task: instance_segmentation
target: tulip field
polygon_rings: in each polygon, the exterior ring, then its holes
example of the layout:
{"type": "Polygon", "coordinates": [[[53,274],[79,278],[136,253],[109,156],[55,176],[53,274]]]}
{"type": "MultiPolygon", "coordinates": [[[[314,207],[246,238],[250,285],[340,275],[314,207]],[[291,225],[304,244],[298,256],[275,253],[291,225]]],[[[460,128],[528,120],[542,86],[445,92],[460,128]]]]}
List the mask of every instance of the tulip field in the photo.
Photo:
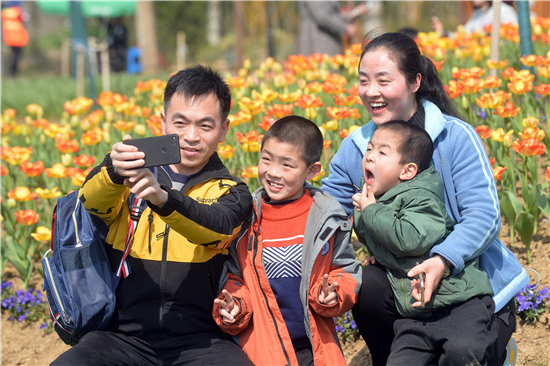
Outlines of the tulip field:
{"type": "MultiPolygon", "coordinates": [[[[490,29],[468,35],[456,31],[453,38],[441,38],[435,33],[420,33],[416,40],[422,52],[433,60],[450,95],[455,101],[464,119],[474,126],[485,143],[497,182],[502,214],[512,230],[516,231],[526,248],[529,262],[529,247],[540,216],[550,217],[549,181],[550,113],[550,18],[532,18],[534,54],[521,57],[519,50],[519,35],[517,26],[501,25],[500,60],[490,60],[490,29]]],[[[99,164],[114,143],[120,141],[125,133],[137,138],[161,134],[161,114],[166,80],[153,79],[137,83],[133,95],[123,95],[103,91],[95,101],[84,97],[60,102],[59,108],[65,110],[60,120],[45,120],[42,106],[30,103],[24,110],[5,109],[1,111],[1,198],[2,242],[1,271],[10,261],[21,275],[26,287],[37,262],[49,247],[51,214],[57,198],[79,188],[92,167],[99,164]]],[[[220,144],[218,153],[233,174],[243,178],[252,190],[258,187],[257,165],[262,137],[270,125],[269,120],[292,114],[304,116],[317,123],[324,135],[323,170],[310,184],[320,186],[322,178],[330,174],[329,163],[344,138],[352,131],[367,123],[370,119],[357,94],[358,64],[362,46],[356,43],[343,55],[330,56],[318,54],[307,57],[294,54],[281,64],[268,57],[255,69],[247,59],[235,75],[225,75],[233,97],[229,132],[224,143],[220,144]]]]}

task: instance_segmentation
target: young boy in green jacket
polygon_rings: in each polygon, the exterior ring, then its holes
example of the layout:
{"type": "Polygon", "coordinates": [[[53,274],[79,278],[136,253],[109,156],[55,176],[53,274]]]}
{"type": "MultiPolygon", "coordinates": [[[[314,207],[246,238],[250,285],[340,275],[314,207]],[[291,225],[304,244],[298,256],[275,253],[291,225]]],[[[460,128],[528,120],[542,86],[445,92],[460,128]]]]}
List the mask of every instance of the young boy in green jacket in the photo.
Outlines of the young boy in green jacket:
{"type": "Polygon", "coordinates": [[[426,318],[443,308],[462,303],[476,296],[493,294],[487,275],[479,266],[479,258],[470,261],[462,272],[455,276],[450,276],[450,264],[440,256],[445,265],[445,274],[438,288],[434,291],[431,301],[425,305],[416,301],[412,295],[412,288],[420,286],[420,281],[409,278],[407,274],[412,268],[430,257],[430,249],[443,241],[451,232],[455,223],[447,214],[444,198],[444,187],[439,175],[431,163],[433,152],[433,144],[427,132],[405,121],[392,121],[379,125],[370,142],[362,162],[364,186],[361,192],[354,195],[354,228],[361,242],[366,243],[370,256],[365,264],[379,263],[384,266],[395,297],[396,306],[400,314],[406,318],[426,318]]]}

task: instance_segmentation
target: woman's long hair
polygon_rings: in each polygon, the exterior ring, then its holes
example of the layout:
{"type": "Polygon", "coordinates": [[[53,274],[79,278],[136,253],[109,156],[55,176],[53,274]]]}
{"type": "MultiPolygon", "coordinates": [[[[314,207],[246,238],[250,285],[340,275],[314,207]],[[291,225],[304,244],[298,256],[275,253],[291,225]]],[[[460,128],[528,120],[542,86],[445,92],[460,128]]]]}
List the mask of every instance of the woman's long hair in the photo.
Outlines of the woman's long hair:
{"type": "Polygon", "coordinates": [[[420,106],[423,99],[427,100],[433,103],[445,114],[460,118],[460,115],[456,109],[454,104],[444,88],[443,84],[439,78],[437,71],[432,61],[425,56],[421,55],[420,51],[415,41],[408,36],[400,33],[385,33],[371,39],[368,43],[364,42],[364,48],[361,55],[361,60],[367,52],[383,49],[387,52],[395,63],[397,67],[404,75],[407,83],[412,84],[416,81],[417,75],[421,73],[421,83],[419,88],[415,94],[417,104],[420,106]]]}

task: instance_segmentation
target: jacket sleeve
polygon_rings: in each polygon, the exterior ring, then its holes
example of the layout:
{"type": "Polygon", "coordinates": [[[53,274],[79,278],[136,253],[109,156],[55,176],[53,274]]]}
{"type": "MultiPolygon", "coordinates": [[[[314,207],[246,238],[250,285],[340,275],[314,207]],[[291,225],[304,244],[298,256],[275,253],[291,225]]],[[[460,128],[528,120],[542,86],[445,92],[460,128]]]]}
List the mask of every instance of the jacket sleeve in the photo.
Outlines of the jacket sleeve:
{"type": "Polygon", "coordinates": [[[129,193],[129,189],[123,185],[124,178],[116,173],[112,165],[110,154],[107,154],[102,163],[94,168],[89,174],[80,190],[79,198],[87,210],[91,213],[101,218],[109,225],[113,222],[116,216],[121,212],[122,206],[126,204],[129,193]]]}
{"type": "Polygon", "coordinates": [[[479,256],[489,248],[497,237],[500,231],[501,221],[500,207],[493,172],[481,140],[473,127],[464,122],[457,121],[451,124],[452,129],[447,139],[451,141],[444,151],[440,151],[439,160],[448,162],[445,167],[441,167],[446,191],[452,190],[447,195],[456,203],[447,208],[449,213],[456,223],[452,232],[442,243],[434,247],[431,251],[431,255],[440,254],[451,262],[454,267],[452,274],[456,275],[464,269],[465,263],[479,256]]]}
{"type": "Polygon", "coordinates": [[[148,202],[149,207],[158,214],[171,228],[185,237],[192,243],[218,249],[227,248],[238,233],[244,220],[249,216],[252,206],[252,198],[247,186],[242,181],[225,179],[219,179],[215,185],[220,185],[220,193],[212,204],[199,203],[194,199],[168,187],[162,187],[168,194],[168,201],[161,208],[148,202]]]}
{"type": "Polygon", "coordinates": [[[309,303],[313,310],[320,315],[326,317],[336,317],[341,315],[350,310],[357,301],[357,295],[361,286],[362,276],[362,268],[360,262],[356,259],[351,240],[351,231],[345,231],[337,230],[331,239],[333,244],[332,259],[331,265],[328,273],[329,277],[328,280],[329,284],[337,282],[339,286],[336,290],[338,298],[336,305],[329,306],[320,303],[318,299],[322,283],[322,274],[310,288],[308,296],[309,303]]]}
{"type": "Polygon", "coordinates": [[[354,207],[352,197],[357,192],[353,186],[354,182],[359,187],[361,180],[361,165],[362,155],[358,147],[353,143],[352,139],[348,137],[342,141],[342,145],[331,160],[330,165],[330,175],[326,178],[322,180],[322,190],[335,198],[341,205],[348,216],[352,215],[354,207]]]}
{"type": "MultiPolygon", "coordinates": [[[[220,284],[219,288],[227,290],[235,299],[239,304],[241,311],[237,316],[234,323],[230,324],[224,322],[219,314],[220,306],[216,304],[213,304],[212,316],[223,332],[232,335],[237,335],[247,327],[252,316],[253,310],[250,304],[250,293],[246,286],[239,266],[237,250],[238,250],[238,241],[242,238],[237,238],[232,244],[229,250],[230,258],[224,263],[220,280],[220,284]]],[[[224,300],[222,289],[216,298],[224,300]]],[[[248,236],[244,234],[244,243],[246,243],[248,236]]]]}
{"type": "Polygon", "coordinates": [[[403,201],[397,210],[387,205],[380,203],[373,204],[366,207],[360,216],[363,221],[368,232],[375,238],[378,243],[368,243],[374,253],[380,252],[375,248],[371,246],[380,245],[387,249],[396,257],[403,257],[420,256],[429,250],[436,243],[445,237],[446,231],[445,213],[441,212],[440,206],[434,203],[432,198],[428,196],[411,195],[403,201]]]}

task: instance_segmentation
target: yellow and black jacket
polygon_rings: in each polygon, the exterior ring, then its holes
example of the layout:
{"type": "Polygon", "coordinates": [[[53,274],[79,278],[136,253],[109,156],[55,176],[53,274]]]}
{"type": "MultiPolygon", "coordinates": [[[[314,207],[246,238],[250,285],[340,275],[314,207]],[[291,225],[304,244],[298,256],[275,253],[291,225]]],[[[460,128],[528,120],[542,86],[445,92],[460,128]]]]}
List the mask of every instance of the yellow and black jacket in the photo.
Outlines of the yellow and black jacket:
{"type": "MultiPolygon", "coordinates": [[[[246,184],[232,176],[215,153],[204,168],[187,182],[181,192],[172,189],[172,182],[167,172],[162,168],[158,168],[158,180],[161,187],[168,192],[168,202],[160,208],[148,202],[148,206],[141,215],[128,258],[132,273],[126,278],[121,278],[116,293],[117,299],[115,311],[108,330],[153,341],[175,336],[196,336],[217,337],[221,332],[211,316],[212,304],[218,292],[218,285],[223,263],[228,259],[228,248],[251,211],[252,199],[246,184]]],[[[94,168],[87,178],[81,190],[80,198],[87,210],[103,219],[110,226],[106,241],[112,268],[116,269],[122,259],[130,216],[127,202],[130,190],[122,184],[125,178],[115,173],[109,153],[100,165],[94,168]]]]}

